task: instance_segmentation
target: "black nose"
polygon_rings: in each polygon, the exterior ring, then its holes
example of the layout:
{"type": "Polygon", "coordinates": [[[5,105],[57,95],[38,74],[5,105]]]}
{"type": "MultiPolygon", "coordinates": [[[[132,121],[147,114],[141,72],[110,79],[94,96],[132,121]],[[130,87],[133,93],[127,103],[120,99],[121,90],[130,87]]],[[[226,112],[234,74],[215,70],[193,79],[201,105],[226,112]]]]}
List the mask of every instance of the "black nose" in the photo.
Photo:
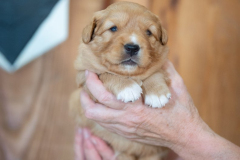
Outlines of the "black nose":
{"type": "Polygon", "coordinates": [[[140,49],[139,45],[127,44],[125,45],[124,46],[124,47],[126,51],[126,53],[130,55],[131,56],[137,55],[139,50],[140,50],[140,49]]]}

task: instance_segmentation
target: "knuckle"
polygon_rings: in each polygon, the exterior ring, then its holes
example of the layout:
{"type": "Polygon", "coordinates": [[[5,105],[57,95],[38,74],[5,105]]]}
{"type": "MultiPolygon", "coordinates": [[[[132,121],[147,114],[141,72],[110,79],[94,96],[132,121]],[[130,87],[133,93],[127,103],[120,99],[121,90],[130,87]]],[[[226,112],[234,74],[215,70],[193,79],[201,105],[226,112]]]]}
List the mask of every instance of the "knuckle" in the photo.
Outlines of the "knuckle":
{"type": "Polygon", "coordinates": [[[85,139],[84,148],[89,150],[90,151],[96,149],[94,147],[88,139],[86,141],[85,139]]]}
{"type": "Polygon", "coordinates": [[[112,96],[110,94],[104,93],[100,95],[98,100],[101,102],[107,102],[111,100],[112,98],[112,96]]]}
{"type": "Polygon", "coordinates": [[[93,119],[94,115],[93,116],[93,112],[90,112],[92,111],[88,109],[86,110],[85,111],[85,117],[89,119],[93,119]]]}
{"type": "Polygon", "coordinates": [[[177,74],[174,78],[175,85],[178,86],[182,86],[184,83],[183,79],[178,75],[177,74]]]}
{"type": "Polygon", "coordinates": [[[183,79],[179,76],[181,75],[179,75],[177,81],[179,84],[183,85],[184,83],[183,79]]]}

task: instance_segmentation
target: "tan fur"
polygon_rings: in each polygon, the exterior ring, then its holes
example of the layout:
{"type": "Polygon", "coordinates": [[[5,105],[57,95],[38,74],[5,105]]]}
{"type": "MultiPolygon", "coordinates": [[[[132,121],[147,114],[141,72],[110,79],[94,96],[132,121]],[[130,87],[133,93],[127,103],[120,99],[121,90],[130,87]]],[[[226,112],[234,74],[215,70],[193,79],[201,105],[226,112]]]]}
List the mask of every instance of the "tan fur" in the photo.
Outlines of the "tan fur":
{"type": "Polygon", "coordinates": [[[164,77],[166,75],[162,74],[164,73],[159,72],[155,73],[148,77],[143,83],[143,94],[146,95],[150,95],[152,94],[160,96],[161,95],[169,93],[169,90],[167,86],[167,83],[164,77]]]}
{"type": "Polygon", "coordinates": [[[138,82],[126,77],[117,76],[109,73],[104,73],[100,75],[99,74],[99,78],[103,83],[104,81],[104,85],[107,89],[108,90],[112,92],[113,94],[117,95],[119,92],[120,91],[126,88],[132,86],[130,85],[137,84],[142,85],[141,81],[138,82]]]}
{"type": "MultiPolygon", "coordinates": [[[[167,59],[168,49],[166,45],[168,39],[166,31],[162,26],[157,16],[152,13],[142,6],[134,3],[126,2],[119,2],[110,6],[106,9],[95,13],[90,23],[84,28],[82,36],[82,42],[79,48],[79,54],[75,63],[75,67],[78,72],[76,80],[79,87],[79,89],[73,93],[70,102],[70,108],[79,126],[89,127],[93,133],[106,141],[113,147],[115,151],[119,152],[118,160],[129,160],[134,159],[145,160],[158,160],[162,157],[163,149],[160,147],[152,146],[130,141],[120,136],[109,132],[94,122],[85,117],[80,105],[79,94],[83,88],[86,91],[84,70],[89,70],[98,74],[105,87],[116,96],[124,89],[133,85],[141,86],[144,96],[149,95],[156,95],[158,96],[169,93],[166,80],[167,78],[161,68],[166,59],[167,59]],[[141,51],[136,59],[137,63],[133,68],[129,68],[121,63],[126,56],[123,45],[131,42],[130,35],[134,35],[141,48],[141,51]],[[109,29],[114,26],[117,26],[117,32],[111,32],[109,29]],[[152,35],[150,36],[146,34],[147,29],[151,31],[152,35]]],[[[94,101],[96,99],[92,97],[94,101]]]]}

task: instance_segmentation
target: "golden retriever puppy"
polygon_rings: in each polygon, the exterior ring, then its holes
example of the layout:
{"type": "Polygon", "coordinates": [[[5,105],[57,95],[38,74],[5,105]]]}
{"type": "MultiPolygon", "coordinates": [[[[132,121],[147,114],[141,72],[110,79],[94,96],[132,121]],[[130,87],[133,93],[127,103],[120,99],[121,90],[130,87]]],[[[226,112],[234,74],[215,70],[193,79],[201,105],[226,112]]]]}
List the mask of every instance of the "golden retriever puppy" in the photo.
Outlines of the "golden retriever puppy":
{"type": "Polygon", "coordinates": [[[167,58],[168,48],[166,45],[168,39],[166,31],[162,26],[157,16],[152,13],[144,7],[136,3],[124,2],[119,2],[111,5],[106,9],[95,13],[90,23],[84,29],[82,35],[82,41],[79,48],[79,54],[75,63],[75,67],[78,71],[77,76],[77,83],[79,88],[72,96],[70,100],[70,106],[72,111],[75,115],[78,125],[90,128],[93,133],[108,142],[118,154],[117,160],[131,160],[135,159],[144,160],[159,160],[163,153],[161,147],[152,146],[130,141],[113,133],[109,132],[91,120],[86,119],[80,105],[79,92],[83,89],[88,92],[85,83],[85,70],[89,70],[98,74],[105,87],[116,96],[118,100],[125,102],[132,102],[138,99],[142,96],[146,105],[153,108],[161,108],[168,102],[171,95],[167,85],[167,78],[161,68],[167,58]]]}

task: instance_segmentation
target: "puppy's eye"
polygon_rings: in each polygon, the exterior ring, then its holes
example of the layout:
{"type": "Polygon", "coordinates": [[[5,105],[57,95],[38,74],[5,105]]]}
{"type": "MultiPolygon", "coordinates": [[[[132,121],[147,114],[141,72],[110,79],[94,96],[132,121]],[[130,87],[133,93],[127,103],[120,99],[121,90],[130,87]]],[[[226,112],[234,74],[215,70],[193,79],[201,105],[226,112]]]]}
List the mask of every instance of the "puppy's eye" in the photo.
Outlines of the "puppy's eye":
{"type": "Polygon", "coordinates": [[[147,30],[146,33],[148,36],[152,35],[152,32],[149,30],[147,30]]]}
{"type": "Polygon", "coordinates": [[[114,26],[109,29],[113,32],[116,32],[117,30],[117,26],[114,26]]]}

